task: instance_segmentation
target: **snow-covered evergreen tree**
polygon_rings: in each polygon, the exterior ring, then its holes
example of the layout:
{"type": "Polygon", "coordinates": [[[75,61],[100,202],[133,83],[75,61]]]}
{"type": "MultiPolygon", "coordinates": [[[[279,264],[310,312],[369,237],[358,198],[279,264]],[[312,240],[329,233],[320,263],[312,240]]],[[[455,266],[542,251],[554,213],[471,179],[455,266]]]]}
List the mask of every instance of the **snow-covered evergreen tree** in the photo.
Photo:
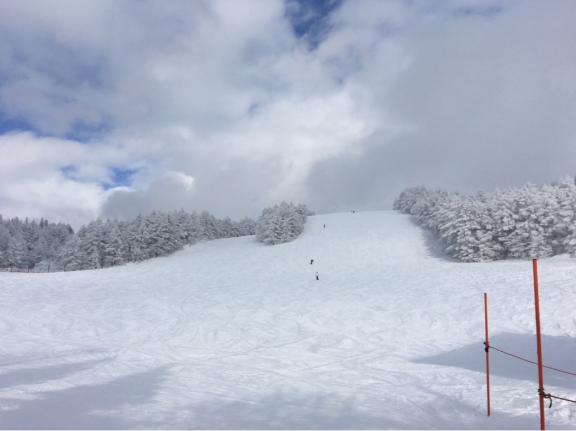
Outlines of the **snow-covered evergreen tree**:
{"type": "Polygon", "coordinates": [[[122,264],[128,261],[128,251],[124,236],[123,236],[118,223],[109,220],[104,226],[104,242],[103,249],[102,266],[105,267],[113,266],[122,264]]]}
{"type": "Polygon", "coordinates": [[[29,269],[28,265],[27,250],[26,242],[23,235],[20,230],[14,233],[11,237],[9,242],[8,255],[8,264],[11,269],[29,269]]]}
{"type": "Polygon", "coordinates": [[[271,245],[288,242],[298,237],[303,231],[308,211],[304,205],[295,205],[291,203],[282,202],[281,204],[268,208],[264,209],[260,217],[256,226],[256,239],[260,242],[271,245]]]}
{"type": "Polygon", "coordinates": [[[0,218],[0,269],[9,267],[9,253],[8,251],[10,243],[10,236],[11,238],[10,232],[6,226],[1,222],[1,216],[0,218]]]}
{"type": "Polygon", "coordinates": [[[61,270],[70,271],[75,270],[84,269],[84,263],[80,254],[80,244],[81,240],[78,235],[75,235],[67,241],[58,254],[55,266],[56,270],[61,270]]]}

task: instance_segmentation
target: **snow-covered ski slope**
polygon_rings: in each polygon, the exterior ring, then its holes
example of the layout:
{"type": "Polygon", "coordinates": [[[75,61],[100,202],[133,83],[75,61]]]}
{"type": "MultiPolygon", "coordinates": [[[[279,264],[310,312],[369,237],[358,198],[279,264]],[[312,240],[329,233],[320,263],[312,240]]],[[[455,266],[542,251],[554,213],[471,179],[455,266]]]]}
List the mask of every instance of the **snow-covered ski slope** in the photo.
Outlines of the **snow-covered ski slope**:
{"type": "MultiPolygon", "coordinates": [[[[102,270],[47,274],[0,273],[0,428],[333,428],[538,428],[536,370],[533,366],[493,353],[493,418],[485,418],[485,406],[482,291],[489,293],[493,345],[535,358],[531,264],[525,261],[467,264],[452,263],[434,251],[424,233],[404,215],[385,211],[323,215],[309,218],[304,234],[292,243],[266,247],[249,238],[220,240],[196,245],[169,257],[102,270]]],[[[562,257],[541,261],[542,310],[545,363],[576,371],[576,260],[562,257]]],[[[549,428],[576,428],[576,406],[557,402],[547,411],[549,428]]],[[[546,373],[546,390],[561,396],[576,397],[576,377],[546,373]]]]}

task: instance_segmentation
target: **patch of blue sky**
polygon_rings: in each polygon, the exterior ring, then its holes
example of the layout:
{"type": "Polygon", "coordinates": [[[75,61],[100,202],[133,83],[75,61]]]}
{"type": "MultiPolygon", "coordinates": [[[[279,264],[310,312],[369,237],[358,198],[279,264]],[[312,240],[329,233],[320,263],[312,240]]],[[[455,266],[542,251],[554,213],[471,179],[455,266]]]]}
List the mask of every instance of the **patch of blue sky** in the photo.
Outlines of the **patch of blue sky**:
{"type": "Polygon", "coordinates": [[[313,50],[323,41],[330,30],[329,19],[330,14],[340,6],[343,0],[286,0],[286,15],[291,25],[295,35],[299,38],[306,41],[310,49],[313,50]]]}
{"type": "MultiPolygon", "coordinates": [[[[106,190],[116,187],[126,186],[130,186],[133,180],[133,176],[138,172],[139,169],[115,166],[109,168],[109,176],[108,180],[101,183],[101,186],[106,190]]],[[[76,181],[82,181],[78,174],[78,167],[73,165],[68,165],[60,167],[60,172],[67,178],[76,181]]]]}
{"type": "Polygon", "coordinates": [[[32,126],[30,123],[22,119],[9,117],[4,115],[0,111],[0,135],[5,134],[19,132],[30,132],[38,136],[48,136],[32,126]]]}
{"type": "MultiPolygon", "coordinates": [[[[80,143],[88,143],[103,136],[111,130],[111,126],[110,122],[105,121],[95,124],[90,124],[80,121],[75,121],[72,125],[63,135],[57,134],[57,137],[76,141],[80,143]]],[[[29,132],[40,137],[54,137],[54,134],[48,133],[40,128],[36,127],[30,122],[22,118],[16,118],[3,115],[0,111],[0,135],[21,132],[29,132]]]]}
{"type": "Polygon", "coordinates": [[[113,167],[109,169],[111,174],[109,181],[103,184],[104,189],[109,189],[115,187],[126,186],[130,186],[133,180],[133,176],[137,173],[138,169],[121,167],[113,167]]]}

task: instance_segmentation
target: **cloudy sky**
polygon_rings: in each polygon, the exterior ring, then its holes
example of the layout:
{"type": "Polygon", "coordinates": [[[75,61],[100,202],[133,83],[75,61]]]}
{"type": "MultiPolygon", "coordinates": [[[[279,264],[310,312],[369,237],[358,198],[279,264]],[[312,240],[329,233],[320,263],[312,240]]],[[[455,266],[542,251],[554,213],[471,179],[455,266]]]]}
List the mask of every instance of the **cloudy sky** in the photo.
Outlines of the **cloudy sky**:
{"type": "Polygon", "coordinates": [[[305,202],[318,212],[387,208],[402,187],[421,184],[465,191],[531,182],[545,182],[576,173],[576,1],[411,0],[0,0],[0,213],[6,216],[42,216],[79,224],[97,216],[126,217],[154,209],[207,209],[219,216],[255,216],[264,206],[282,200],[305,202]]]}

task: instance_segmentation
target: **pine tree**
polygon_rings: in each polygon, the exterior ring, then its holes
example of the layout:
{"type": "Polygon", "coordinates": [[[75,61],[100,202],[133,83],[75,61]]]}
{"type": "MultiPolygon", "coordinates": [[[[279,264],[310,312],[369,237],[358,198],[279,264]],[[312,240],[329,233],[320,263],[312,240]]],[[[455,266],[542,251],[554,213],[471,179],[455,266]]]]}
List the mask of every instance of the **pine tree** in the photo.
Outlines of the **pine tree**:
{"type": "Polygon", "coordinates": [[[70,271],[77,270],[85,268],[85,264],[80,253],[80,246],[81,240],[79,236],[75,235],[67,241],[59,252],[57,259],[56,268],[66,271],[70,271]]]}
{"type": "Polygon", "coordinates": [[[0,215],[0,269],[4,268],[8,268],[10,265],[9,255],[10,233],[7,227],[3,224],[0,215]]]}
{"type": "Polygon", "coordinates": [[[8,252],[8,264],[11,269],[20,269],[20,270],[29,268],[28,267],[27,250],[26,242],[23,235],[21,231],[16,231],[11,237],[9,241],[8,252]]]}
{"type": "Polygon", "coordinates": [[[307,211],[303,205],[297,206],[291,203],[282,202],[281,204],[268,208],[264,209],[256,225],[256,237],[257,241],[267,244],[272,245],[290,241],[299,236],[303,230],[307,211]]]}
{"type": "Polygon", "coordinates": [[[108,221],[105,225],[105,237],[103,249],[102,266],[105,267],[120,265],[126,262],[128,257],[128,251],[119,227],[117,223],[108,221]]]}

